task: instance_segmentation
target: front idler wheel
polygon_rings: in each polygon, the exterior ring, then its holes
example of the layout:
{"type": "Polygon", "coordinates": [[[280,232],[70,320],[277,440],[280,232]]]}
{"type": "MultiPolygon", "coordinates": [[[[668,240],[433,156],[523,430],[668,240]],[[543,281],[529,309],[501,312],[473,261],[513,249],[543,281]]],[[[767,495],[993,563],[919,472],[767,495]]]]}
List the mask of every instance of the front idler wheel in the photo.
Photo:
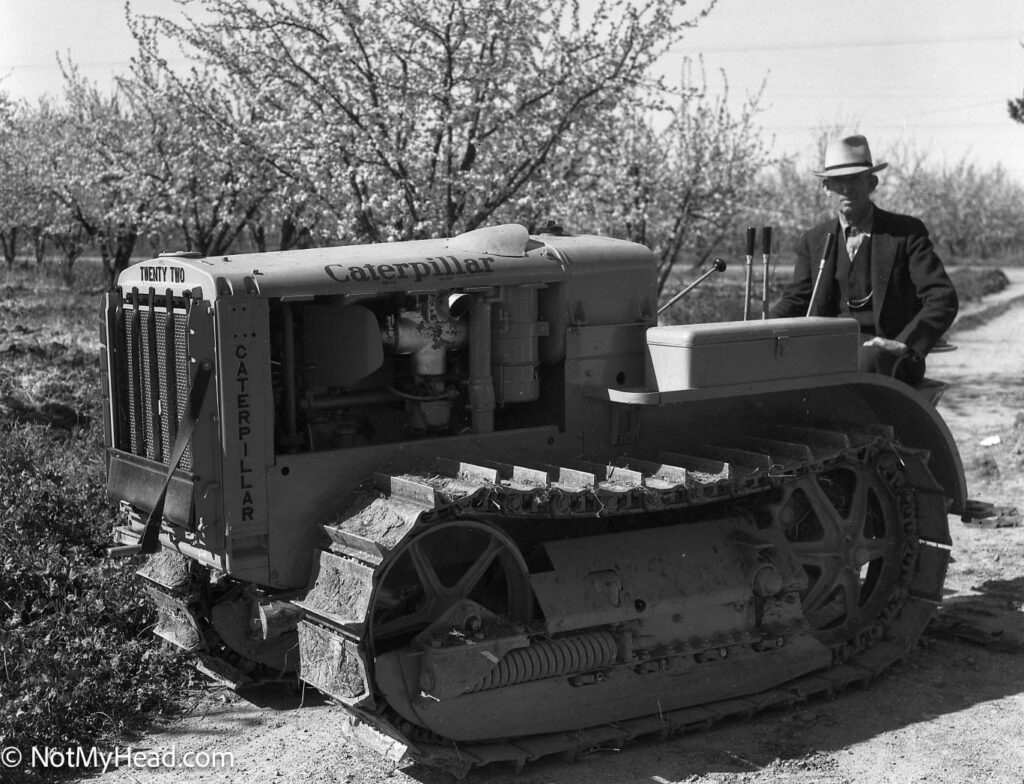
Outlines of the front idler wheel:
{"type": "Polygon", "coordinates": [[[515,542],[501,528],[485,523],[464,520],[443,523],[427,528],[399,547],[381,575],[374,597],[369,622],[369,637],[376,654],[401,647],[458,604],[469,601],[511,623],[524,623],[530,619],[533,601],[527,566],[515,542]]]}

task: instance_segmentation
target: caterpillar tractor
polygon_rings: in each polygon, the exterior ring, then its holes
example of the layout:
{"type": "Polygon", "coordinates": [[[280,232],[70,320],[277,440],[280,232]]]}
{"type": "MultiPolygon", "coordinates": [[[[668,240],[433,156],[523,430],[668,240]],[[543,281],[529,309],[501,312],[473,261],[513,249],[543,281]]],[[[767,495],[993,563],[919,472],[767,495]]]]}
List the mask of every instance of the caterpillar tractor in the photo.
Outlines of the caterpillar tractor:
{"type": "Polygon", "coordinates": [[[657,326],[655,260],[644,246],[598,236],[530,235],[523,226],[505,224],[443,239],[213,257],[175,252],[128,268],[105,299],[102,322],[107,402],[108,494],[121,508],[112,554],[148,553],[139,575],[160,610],[156,631],[232,682],[297,677],[345,706],[345,731],[396,760],[407,757],[463,775],[475,766],[578,753],[647,736],[661,737],[870,680],[912,647],[939,603],[951,546],[946,514],[965,511],[966,485],[956,445],[926,395],[893,379],[857,373],[858,324],[847,318],[806,318],[657,326]]]}

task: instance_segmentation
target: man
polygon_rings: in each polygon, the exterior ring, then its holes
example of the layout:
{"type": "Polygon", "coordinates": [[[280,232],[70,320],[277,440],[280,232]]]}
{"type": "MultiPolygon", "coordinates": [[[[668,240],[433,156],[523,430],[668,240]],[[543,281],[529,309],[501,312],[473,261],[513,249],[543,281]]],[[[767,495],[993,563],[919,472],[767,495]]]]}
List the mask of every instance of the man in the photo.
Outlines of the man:
{"type": "Polygon", "coordinates": [[[770,317],[819,316],[842,316],[857,319],[863,339],[860,355],[860,370],[894,376],[915,385],[924,377],[924,358],[952,323],[958,311],[958,298],[923,224],[918,218],[890,213],[875,206],[870,199],[879,182],[875,172],[884,169],[888,163],[873,164],[867,138],[855,134],[832,142],[826,150],[823,170],[816,172],[838,215],[805,232],[799,240],[793,278],[779,302],[771,309],[770,317]],[[828,232],[836,237],[812,304],[811,297],[828,232]]]}

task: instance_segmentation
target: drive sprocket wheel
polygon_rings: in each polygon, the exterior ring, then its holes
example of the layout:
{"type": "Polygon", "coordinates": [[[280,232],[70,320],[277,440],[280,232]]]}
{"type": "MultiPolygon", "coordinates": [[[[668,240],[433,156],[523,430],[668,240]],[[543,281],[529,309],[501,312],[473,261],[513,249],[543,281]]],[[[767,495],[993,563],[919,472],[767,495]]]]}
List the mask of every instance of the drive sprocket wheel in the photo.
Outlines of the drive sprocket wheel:
{"type": "Polygon", "coordinates": [[[459,520],[446,522],[427,528],[398,547],[381,575],[374,595],[368,632],[375,651],[379,652],[402,644],[424,629],[458,602],[469,600],[512,622],[529,621],[533,601],[527,565],[514,541],[498,527],[477,521],[459,520]]]}
{"type": "Polygon", "coordinates": [[[916,546],[914,504],[908,501],[904,472],[895,454],[881,451],[862,463],[851,462],[800,478],[785,487],[782,499],[773,512],[777,523],[782,527],[799,562],[807,573],[808,585],[802,596],[803,611],[817,639],[833,648],[850,642],[882,637],[885,621],[893,615],[906,596],[910,576],[908,550],[916,546]]]}

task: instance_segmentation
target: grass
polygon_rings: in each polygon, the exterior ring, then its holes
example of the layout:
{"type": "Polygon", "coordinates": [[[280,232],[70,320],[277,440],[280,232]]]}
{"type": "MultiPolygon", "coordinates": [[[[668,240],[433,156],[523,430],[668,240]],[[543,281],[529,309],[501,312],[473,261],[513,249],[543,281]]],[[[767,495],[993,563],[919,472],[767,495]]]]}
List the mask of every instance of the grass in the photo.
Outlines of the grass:
{"type": "MultiPolygon", "coordinates": [[[[0,747],[15,746],[27,756],[32,746],[62,748],[110,744],[140,726],[155,713],[173,709],[187,677],[177,655],[164,651],[148,631],[156,616],[134,577],[135,561],[109,561],[103,555],[116,514],[106,501],[98,345],[99,285],[84,266],[78,270],[81,282],[69,290],[45,267],[0,272],[0,747]]],[[[46,778],[47,771],[24,768],[5,771],[5,782],[46,778]]]]}

